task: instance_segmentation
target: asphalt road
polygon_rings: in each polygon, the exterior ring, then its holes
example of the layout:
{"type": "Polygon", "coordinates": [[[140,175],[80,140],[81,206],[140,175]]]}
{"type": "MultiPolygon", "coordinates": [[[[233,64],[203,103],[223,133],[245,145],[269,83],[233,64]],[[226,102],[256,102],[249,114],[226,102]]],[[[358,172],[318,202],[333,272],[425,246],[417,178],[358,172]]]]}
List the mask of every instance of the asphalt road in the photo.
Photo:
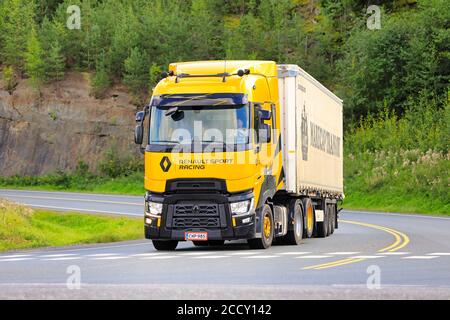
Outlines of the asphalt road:
{"type": "MultiPolygon", "coordinates": [[[[244,242],[228,242],[222,247],[198,248],[189,243],[181,243],[175,252],[156,252],[150,241],[142,240],[110,244],[32,250],[0,254],[0,299],[21,298],[62,298],[66,299],[87,298],[114,299],[132,298],[143,299],[209,299],[213,298],[236,299],[348,299],[388,298],[450,299],[450,218],[399,214],[342,211],[340,217],[340,226],[333,236],[323,239],[305,239],[301,246],[274,246],[267,250],[249,250],[244,242]]],[[[38,208],[91,213],[104,213],[142,217],[144,197],[32,191],[0,190],[1,197],[38,208]]]]}

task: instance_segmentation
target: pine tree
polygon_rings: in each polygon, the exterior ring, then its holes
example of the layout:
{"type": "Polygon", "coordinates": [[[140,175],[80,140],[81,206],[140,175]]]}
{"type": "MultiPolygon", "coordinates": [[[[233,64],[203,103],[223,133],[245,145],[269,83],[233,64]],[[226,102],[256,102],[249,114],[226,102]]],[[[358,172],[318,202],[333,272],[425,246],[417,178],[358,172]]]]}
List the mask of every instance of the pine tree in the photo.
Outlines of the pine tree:
{"type": "Polygon", "coordinates": [[[65,66],[65,59],[61,52],[61,48],[60,43],[56,41],[52,46],[51,44],[50,50],[46,59],[46,78],[50,80],[54,80],[59,81],[63,78],[64,74],[65,66]]]}
{"type": "Polygon", "coordinates": [[[35,12],[35,4],[34,0],[1,0],[0,5],[0,59],[4,62],[15,67],[19,71],[23,66],[23,57],[22,53],[26,51],[27,47],[27,40],[29,37],[30,32],[35,26],[34,18],[35,12]]]}
{"type": "Polygon", "coordinates": [[[124,82],[129,88],[134,95],[139,95],[143,90],[148,83],[148,67],[147,60],[144,54],[137,48],[133,48],[129,57],[125,60],[124,65],[125,70],[124,75],[124,82]]]}
{"type": "Polygon", "coordinates": [[[24,55],[25,61],[25,70],[28,77],[30,78],[32,86],[39,90],[45,79],[45,69],[44,52],[41,45],[36,33],[36,31],[33,27],[28,37],[27,43],[27,47],[26,51],[24,55]]]}
{"type": "Polygon", "coordinates": [[[96,72],[92,79],[92,88],[94,96],[99,99],[104,97],[107,90],[111,83],[109,76],[109,72],[107,64],[107,57],[103,51],[99,56],[96,62],[96,72]]]}

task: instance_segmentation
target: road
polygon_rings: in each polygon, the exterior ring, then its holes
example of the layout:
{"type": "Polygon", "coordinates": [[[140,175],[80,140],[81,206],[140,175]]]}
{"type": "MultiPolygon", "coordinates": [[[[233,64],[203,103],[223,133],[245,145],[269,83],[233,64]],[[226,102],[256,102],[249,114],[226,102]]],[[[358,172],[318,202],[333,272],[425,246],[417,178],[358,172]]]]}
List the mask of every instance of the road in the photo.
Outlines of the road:
{"type": "MultiPolygon", "coordinates": [[[[450,299],[450,218],[414,215],[344,211],[340,214],[340,226],[333,236],[323,239],[305,239],[301,246],[274,246],[268,250],[249,250],[244,242],[227,242],[224,247],[196,248],[190,243],[181,243],[175,252],[157,252],[147,239],[110,244],[31,250],[0,254],[0,299],[19,298],[62,298],[66,299],[87,298],[114,299],[132,298],[171,299],[290,299],[294,298],[345,299],[388,298],[450,299]],[[80,279],[81,285],[77,287],[76,279],[80,279]]],[[[5,198],[37,208],[47,208],[63,211],[76,211],[90,213],[104,213],[142,217],[143,207],[143,197],[53,192],[6,190],[0,190],[0,197],[5,198]]]]}

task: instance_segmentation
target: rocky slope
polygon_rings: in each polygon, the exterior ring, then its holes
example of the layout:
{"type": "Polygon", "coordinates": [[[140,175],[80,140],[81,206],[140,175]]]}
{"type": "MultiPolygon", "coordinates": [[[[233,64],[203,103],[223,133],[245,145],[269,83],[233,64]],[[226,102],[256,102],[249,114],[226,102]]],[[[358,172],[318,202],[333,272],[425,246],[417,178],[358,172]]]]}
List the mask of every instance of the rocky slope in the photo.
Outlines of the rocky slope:
{"type": "Polygon", "coordinates": [[[123,88],[115,88],[110,91],[105,99],[99,100],[90,95],[89,74],[71,73],[66,75],[65,80],[44,87],[40,93],[30,88],[26,80],[20,80],[13,94],[8,93],[0,79],[0,176],[23,175],[39,175],[60,170],[73,170],[81,160],[88,164],[91,169],[95,169],[107,151],[112,148],[121,155],[138,155],[137,149],[133,142],[134,116],[137,109],[131,102],[131,98],[123,88]]]}

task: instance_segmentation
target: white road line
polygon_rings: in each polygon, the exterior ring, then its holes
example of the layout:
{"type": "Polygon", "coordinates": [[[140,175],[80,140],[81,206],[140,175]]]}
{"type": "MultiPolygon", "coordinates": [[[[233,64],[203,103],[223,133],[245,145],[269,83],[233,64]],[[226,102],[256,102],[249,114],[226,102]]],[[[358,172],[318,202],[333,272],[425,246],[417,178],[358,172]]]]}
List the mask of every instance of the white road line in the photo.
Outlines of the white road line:
{"type": "Polygon", "coordinates": [[[12,255],[8,255],[0,256],[0,259],[11,258],[18,258],[25,257],[29,257],[32,255],[26,254],[16,254],[12,255]]]}
{"type": "Polygon", "coordinates": [[[245,252],[247,251],[241,251],[243,252],[239,252],[229,253],[229,255],[234,256],[238,256],[255,255],[260,254],[260,252],[249,251],[245,252]]]}
{"type": "Polygon", "coordinates": [[[353,255],[361,253],[359,252],[329,252],[331,253],[327,253],[327,255],[353,255]]]}
{"type": "Polygon", "coordinates": [[[137,258],[141,257],[154,256],[165,255],[168,253],[162,253],[157,252],[153,253],[148,253],[134,254],[129,256],[132,257],[137,257],[137,258]]]}
{"type": "Polygon", "coordinates": [[[81,257],[60,257],[58,258],[51,258],[39,259],[42,261],[59,261],[74,260],[78,260],[83,258],[81,257]]]}
{"type": "Polygon", "coordinates": [[[145,257],[140,259],[143,260],[157,260],[168,259],[177,258],[181,256],[154,256],[152,257],[145,257]]]}
{"type": "Polygon", "coordinates": [[[359,255],[361,256],[356,256],[351,258],[358,259],[373,259],[382,258],[385,256],[381,255],[359,255]]]}
{"type": "Polygon", "coordinates": [[[66,257],[75,256],[78,254],[45,254],[47,255],[42,255],[38,257],[40,258],[53,258],[66,257]]]}
{"type": "Polygon", "coordinates": [[[325,255],[308,255],[304,256],[294,257],[297,259],[319,259],[326,258],[330,258],[333,256],[325,255]]]}
{"type": "Polygon", "coordinates": [[[446,252],[448,253],[430,253],[427,255],[436,256],[450,256],[450,253],[446,252]]]}
{"type": "Polygon", "coordinates": [[[365,211],[349,210],[346,210],[342,211],[343,214],[348,213],[356,213],[369,214],[387,216],[394,216],[408,218],[416,218],[431,219],[450,220],[450,218],[446,217],[435,216],[425,215],[421,215],[406,213],[402,213],[382,212],[375,212],[365,211]]]}
{"type": "Polygon", "coordinates": [[[33,260],[33,258],[11,258],[9,259],[0,259],[0,262],[9,262],[18,261],[33,260]]]}
{"type": "Polygon", "coordinates": [[[141,203],[126,202],[118,201],[98,200],[92,199],[88,199],[64,197],[55,197],[39,196],[35,196],[17,195],[11,194],[6,197],[17,198],[35,199],[40,200],[57,200],[57,201],[61,200],[66,201],[83,202],[104,203],[109,204],[126,205],[139,206],[143,206],[144,204],[143,202],[141,203]]]}
{"type": "Polygon", "coordinates": [[[195,256],[206,255],[216,253],[218,252],[190,252],[188,253],[181,253],[178,255],[185,256],[195,256]]]}
{"type": "Polygon", "coordinates": [[[217,259],[230,257],[231,256],[226,256],[215,255],[211,256],[202,256],[192,257],[192,259],[217,259]]]}
{"type": "Polygon", "coordinates": [[[311,254],[311,252],[281,252],[283,253],[278,253],[276,254],[285,255],[302,255],[311,254]]]}
{"type": "Polygon", "coordinates": [[[128,213],[114,211],[94,210],[77,208],[67,207],[53,206],[45,205],[25,204],[31,207],[39,208],[43,208],[61,210],[68,210],[78,212],[86,212],[97,213],[112,214],[119,215],[138,216],[140,217],[144,215],[142,214],[128,213]]]}
{"type": "Polygon", "coordinates": [[[404,257],[401,259],[411,259],[426,260],[431,259],[438,258],[438,256],[407,256],[409,257],[404,257]]]}
{"type": "Polygon", "coordinates": [[[94,196],[96,196],[103,197],[126,198],[130,199],[135,197],[136,201],[137,201],[142,199],[143,197],[134,196],[130,195],[131,196],[126,196],[118,194],[111,194],[91,193],[87,192],[83,193],[79,192],[70,192],[56,191],[34,190],[11,189],[1,189],[0,187],[0,194],[7,192],[29,193],[51,194],[70,195],[94,196]]]}
{"type": "Polygon", "coordinates": [[[127,256],[111,256],[107,257],[102,257],[94,258],[91,260],[114,260],[125,259],[129,257],[127,256]]]}
{"type": "Polygon", "coordinates": [[[100,254],[93,254],[85,255],[88,257],[102,257],[115,256],[119,255],[116,253],[104,253],[100,254]]]}
{"type": "Polygon", "coordinates": [[[388,255],[392,256],[401,255],[407,255],[411,253],[409,252],[384,252],[382,253],[378,253],[378,255],[388,255]]]}
{"type": "Polygon", "coordinates": [[[252,256],[245,256],[240,258],[249,259],[266,259],[275,258],[279,256],[273,255],[256,255],[252,256]]]}

